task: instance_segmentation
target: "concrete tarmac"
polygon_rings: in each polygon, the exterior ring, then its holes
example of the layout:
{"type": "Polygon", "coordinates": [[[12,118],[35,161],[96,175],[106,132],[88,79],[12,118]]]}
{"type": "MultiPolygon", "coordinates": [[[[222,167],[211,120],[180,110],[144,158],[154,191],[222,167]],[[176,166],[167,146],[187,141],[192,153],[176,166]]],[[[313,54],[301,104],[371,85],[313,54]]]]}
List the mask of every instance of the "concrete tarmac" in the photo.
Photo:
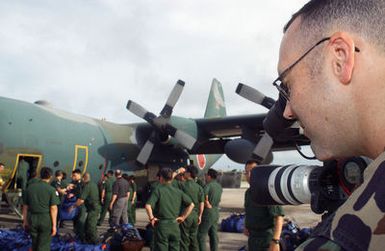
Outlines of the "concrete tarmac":
{"type": "MultiPolygon", "coordinates": [[[[221,220],[228,217],[233,213],[243,213],[244,197],[245,188],[240,188],[238,189],[223,189],[223,193],[220,205],[220,221],[217,223],[220,224],[221,220]]],[[[284,206],[285,217],[295,221],[300,227],[308,227],[315,226],[320,220],[320,216],[313,213],[310,209],[310,205],[302,205],[298,206],[284,206]]],[[[229,233],[219,232],[219,250],[238,250],[247,243],[247,237],[241,233],[229,233]]],[[[21,223],[21,220],[17,218],[16,214],[12,213],[5,213],[0,211],[0,228],[12,228],[21,223]]],[[[144,209],[140,208],[137,211],[137,222],[136,227],[143,228],[148,224],[148,219],[144,209]]],[[[61,229],[61,233],[72,233],[72,222],[65,222],[64,229],[61,229]]],[[[100,234],[104,232],[108,229],[107,219],[102,226],[98,227],[98,231],[100,234]]],[[[149,248],[144,248],[143,251],[149,250],[149,248]]],[[[208,246],[208,237],[207,239],[207,248],[208,246]]]]}

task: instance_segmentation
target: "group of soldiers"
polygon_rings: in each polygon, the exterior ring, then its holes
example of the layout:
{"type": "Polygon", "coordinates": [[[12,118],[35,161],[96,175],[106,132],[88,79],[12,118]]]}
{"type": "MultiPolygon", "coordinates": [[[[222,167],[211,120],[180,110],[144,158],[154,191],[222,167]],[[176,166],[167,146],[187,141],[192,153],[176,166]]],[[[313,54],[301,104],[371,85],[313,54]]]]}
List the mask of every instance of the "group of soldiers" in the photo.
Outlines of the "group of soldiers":
{"type": "Polygon", "coordinates": [[[209,235],[210,239],[210,250],[218,250],[218,238],[217,229],[219,217],[219,203],[221,199],[222,191],[221,185],[216,181],[217,173],[214,169],[209,169],[206,175],[206,185],[203,187],[197,180],[198,171],[197,167],[191,165],[186,168],[179,168],[175,172],[169,168],[162,168],[158,174],[158,181],[153,183],[151,194],[145,205],[146,210],[150,223],[154,228],[154,233],[151,246],[151,250],[157,250],[161,251],[166,250],[198,250],[202,251],[206,250],[206,236],[209,235]]]}
{"type": "MultiPolygon", "coordinates": [[[[109,211],[109,223],[111,227],[129,223],[135,225],[136,185],[133,176],[124,175],[120,170],[108,171],[98,185],[92,181],[89,173],[82,174],[81,170],[75,168],[71,176],[71,183],[66,182],[65,173],[59,170],[55,172],[55,177],[51,182],[52,170],[47,167],[43,167],[40,172],[40,179],[34,175],[26,184],[23,193],[23,225],[31,234],[33,246],[32,250],[50,250],[51,236],[55,236],[60,222],[58,215],[59,205],[71,199],[75,202],[66,210],[70,212],[76,208],[78,212],[73,221],[74,231],[79,240],[86,243],[94,244],[98,242],[97,227],[101,225],[109,211]]],[[[218,237],[219,205],[222,193],[222,187],[216,180],[218,173],[213,169],[209,169],[205,175],[205,185],[197,178],[199,171],[197,167],[190,165],[185,168],[180,168],[175,171],[169,168],[162,168],[158,173],[158,180],[151,184],[151,192],[145,206],[150,224],[153,228],[153,237],[151,243],[151,250],[159,250],[206,251],[206,237],[209,236],[210,250],[218,250],[218,237]]],[[[251,200],[247,189],[245,196],[245,233],[249,238],[249,250],[279,250],[279,241],[283,219],[283,213],[282,208],[277,206],[265,207],[257,205],[251,200]]],[[[258,165],[255,161],[248,161],[245,167],[245,173],[248,182],[252,170],[258,165]]]]}
{"type": "Polygon", "coordinates": [[[82,174],[81,170],[75,169],[72,173],[72,182],[68,184],[65,180],[65,173],[59,170],[55,172],[55,178],[51,181],[53,175],[51,167],[43,167],[40,171],[40,178],[34,177],[28,180],[22,194],[23,202],[23,227],[30,232],[32,239],[32,250],[50,250],[51,236],[56,235],[59,222],[62,223],[58,211],[65,210],[70,213],[77,208],[78,212],[73,220],[74,231],[78,239],[84,243],[95,244],[98,242],[97,228],[104,220],[107,210],[110,215],[109,223],[111,227],[123,223],[128,223],[135,224],[136,185],[133,176],[123,176],[120,170],[115,170],[115,180],[113,171],[109,171],[103,178],[99,185],[91,181],[91,177],[89,173],[82,174]],[[71,200],[74,202],[71,206],[65,209],[59,206],[71,200]],[[121,183],[125,187],[125,191],[123,195],[121,193],[121,183]],[[125,201],[123,210],[120,201],[125,201]],[[126,216],[121,218],[122,214],[126,216]]]}

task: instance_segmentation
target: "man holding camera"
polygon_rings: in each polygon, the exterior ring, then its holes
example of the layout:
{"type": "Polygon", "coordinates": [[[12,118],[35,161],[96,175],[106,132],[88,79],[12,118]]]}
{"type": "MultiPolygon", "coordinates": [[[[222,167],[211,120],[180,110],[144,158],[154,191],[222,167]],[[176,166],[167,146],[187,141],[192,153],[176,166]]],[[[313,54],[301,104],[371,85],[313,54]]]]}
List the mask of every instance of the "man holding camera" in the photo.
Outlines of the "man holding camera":
{"type": "Polygon", "coordinates": [[[300,246],[299,250],[382,250],[385,242],[385,182],[385,156],[384,152],[385,138],[385,90],[384,86],[385,80],[385,2],[381,0],[311,0],[293,16],[284,29],[284,35],[281,44],[278,68],[279,76],[273,84],[278,88],[280,95],[286,99],[286,107],[283,114],[286,119],[297,119],[303,128],[305,134],[311,141],[311,146],[318,160],[324,160],[363,155],[376,160],[365,169],[364,182],[335,213],[334,217],[324,222],[323,230],[300,246]]]}

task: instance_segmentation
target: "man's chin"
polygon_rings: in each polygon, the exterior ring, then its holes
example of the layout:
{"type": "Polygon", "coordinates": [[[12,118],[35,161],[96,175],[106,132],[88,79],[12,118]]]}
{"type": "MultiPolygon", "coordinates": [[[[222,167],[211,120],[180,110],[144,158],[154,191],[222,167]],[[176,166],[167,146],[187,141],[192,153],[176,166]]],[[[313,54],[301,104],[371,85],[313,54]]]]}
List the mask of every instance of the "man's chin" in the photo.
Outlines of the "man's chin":
{"type": "Polygon", "coordinates": [[[311,148],[314,153],[316,158],[321,161],[323,161],[335,159],[335,157],[331,152],[331,151],[319,146],[320,145],[315,144],[314,145],[312,141],[311,144],[311,148]]]}

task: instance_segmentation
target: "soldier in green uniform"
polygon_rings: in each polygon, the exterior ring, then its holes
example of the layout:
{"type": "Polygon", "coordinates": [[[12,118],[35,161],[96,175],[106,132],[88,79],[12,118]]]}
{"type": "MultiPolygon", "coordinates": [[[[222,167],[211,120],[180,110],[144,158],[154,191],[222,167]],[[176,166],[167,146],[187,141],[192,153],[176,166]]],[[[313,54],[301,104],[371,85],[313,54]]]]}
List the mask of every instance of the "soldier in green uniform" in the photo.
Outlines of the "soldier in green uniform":
{"type": "Polygon", "coordinates": [[[130,175],[128,179],[130,186],[130,194],[128,202],[128,222],[133,225],[135,225],[136,221],[136,210],[137,192],[137,186],[135,182],[135,177],[134,175],[130,175]]]}
{"type": "Polygon", "coordinates": [[[199,249],[197,236],[198,232],[198,228],[201,221],[204,208],[204,193],[203,189],[200,185],[196,183],[195,179],[199,172],[196,166],[191,165],[186,168],[186,170],[183,175],[184,175],[185,182],[183,182],[181,186],[181,190],[190,197],[195,206],[191,213],[184,222],[180,225],[181,233],[181,251],[198,251],[199,249]]]}
{"type": "Polygon", "coordinates": [[[51,186],[53,186],[59,194],[60,201],[62,201],[63,196],[66,194],[67,190],[67,185],[63,180],[63,173],[61,170],[57,170],[55,173],[55,179],[51,182],[51,186]]]}
{"type": "MultiPolygon", "coordinates": [[[[103,222],[106,214],[109,210],[109,206],[111,201],[113,184],[115,180],[114,177],[114,172],[110,169],[105,176],[105,179],[102,185],[102,191],[101,198],[102,210],[97,225],[100,226],[103,222]]],[[[109,219],[111,219],[111,212],[109,212],[109,219]]]]}
{"type": "Polygon", "coordinates": [[[20,157],[18,166],[17,170],[17,174],[16,178],[17,182],[17,187],[21,189],[22,189],[23,192],[26,188],[28,180],[28,176],[29,166],[28,162],[25,161],[23,157],[20,157]]]}
{"type": "MultiPolygon", "coordinates": [[[[264,206],[258,205],[251,200],[250,189],[247,189],[245,193],[245,225],[244,232],[248,237],[248,251],[255,251],[265,250],[274,251],[279,251],[279,242],[282,229],[284,212],[281,206],[264,206]]],[[[250,182],[251,169],[257,168],[257,161],[251,160],[246,162],[245,169],[245,173],[247,182],[250,182]]]]}
{"type": "Polygon", "coordinates": [[[92,244],[96,244],[98,241],[97,229],[97,225],[98,217],[100,212],[99,195],[99,190],[97,186],[94,182],[91,182],[90,175],[88,172],[83,175],[83,180],[84,186],[82,192],[80,196],[77,200],[74,206],[71,207],[70,210],[74,210],[74,207],[78,207],[84,204],[86,209],[87,214],[85,226],[85,242],[92,244]]]}
{"type": "Polygon", "coordinates": [[[28,186],[34,183],[36,183],[40,180],[37,176],[37,172],[36,169],[32,169],[34,170],[31,170],[30,174],[30,178],[27,182],[27,184],[26,188],[28,188],[28,186]]]}
{"type": "Polygon", "coordinates": [[[145,206],[151,224],[155,227],[154,232],[154,250],[158,251],[179,250],[180,248],[180,232],[178,223],[182,223],[186,219],[193,209],[194,205],[189,197],[181,191],[175,188],[171,184],[173,175],[173,171],[169,168],[164,168],[160,170],[160,184],[151,195],[145,206]],[[185,208],[181,216],[178,216],[183,205],[185,208]]]}
{"type": "Polygon", "coordinates": [[[218,237],[217,230],[218,232],[219,209],[219,205],[221,198],[222,192],[222,188],[220,184],[216,180],[217,176],[217,172],[213,169],[209,169],[206,175],[206,184],[204,188],[205,199],[204,204],[204,210],[201,223],[199,226],[198,235],[199,247],[200,251],[206,251],[206,236],[209,235],[210,241],[210,251],[218,251],[218,237]]]}
{"type": "MultiPolygon", "coordinates": [[[[55,179],[51,182],[51,186],[55,188],[59,195],[60,202],[62,203],[65,195],[67,194],[67,183],[63,181],[63,173],[61,170],[57,170],[55,173],[55,179]]],[[[62,228],[63,226],[63,221],[60,221],[60,212],[61,208],[59,206],[59,211],[58,216],[59,214],[58,221],[59,228],[62,228]]]]}
{"type": "Polygon", "coordinates": [[[27,188],[25,198],[23,209],[23,225],[25,229],[29,229],[32,239],[32,251],[50,251],[51,236],[56,235],[57,210],[57,206],[59,203],[59,198],[57,193],[54,188],[49,185],[52,174],[52,170],[47,167],[43,167],[40,173],[41,181],[32,184],[27,188]]]}
{"type": "MultiPolygon", "coordinates": [[[[74,231],[76,235],[80,240],[84,240],[85,238],[85,230],[86,212],[86,208],[82,204],[79,208],[79,213],[75,218],[73,221],[74,231]]],[[[75,169],[72,173],[72,183],[67,187],[71,190],[69,193],[69,197],[73,197],[74,195],[77,199],[81,196],[83,189],[83,185],[81,174],[81,170],[79,169],[75,169]]]]}

